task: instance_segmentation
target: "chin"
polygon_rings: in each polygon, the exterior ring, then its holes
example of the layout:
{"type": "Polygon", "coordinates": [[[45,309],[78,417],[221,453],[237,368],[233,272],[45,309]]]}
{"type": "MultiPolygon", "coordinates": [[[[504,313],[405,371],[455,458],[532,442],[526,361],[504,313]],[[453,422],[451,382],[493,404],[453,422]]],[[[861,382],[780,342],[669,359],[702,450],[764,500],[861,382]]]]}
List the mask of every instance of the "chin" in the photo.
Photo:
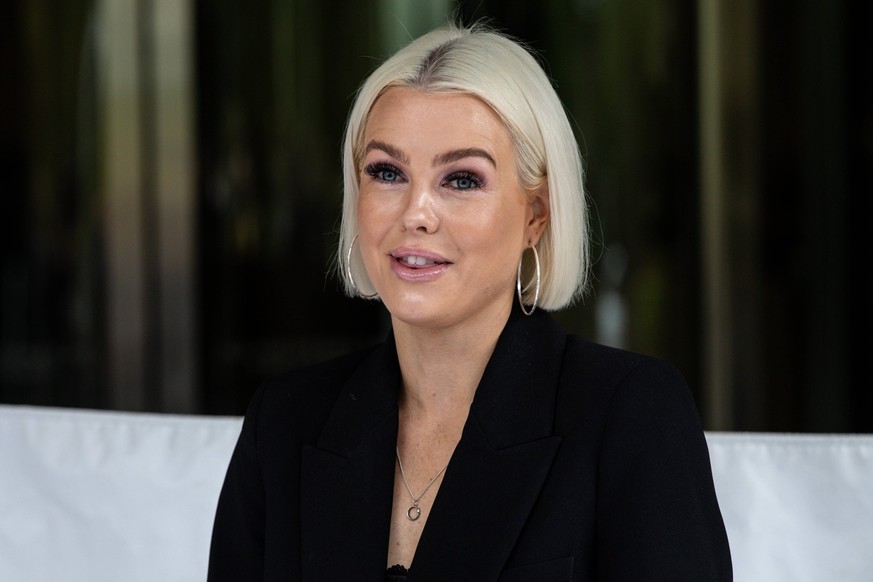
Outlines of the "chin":
{"type": "Polygon", "coordinates": [[[406,299],[395,299],[387,302],[383,299],[386,308],[394,319],[398,320],[404,323],[418,327],[439,327],[446,315],[446,312],[440,301],[426,300],[419,298],[414,300],[406,299]]]}

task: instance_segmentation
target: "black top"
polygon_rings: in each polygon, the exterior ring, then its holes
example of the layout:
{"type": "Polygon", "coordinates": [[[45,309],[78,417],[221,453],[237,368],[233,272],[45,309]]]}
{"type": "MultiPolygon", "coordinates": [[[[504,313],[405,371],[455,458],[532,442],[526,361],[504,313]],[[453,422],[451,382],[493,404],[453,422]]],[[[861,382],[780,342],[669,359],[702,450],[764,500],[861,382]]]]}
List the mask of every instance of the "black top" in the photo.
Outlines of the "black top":
{"type": "MultiPolygon", "coordinates": [[[[439,489],[417,547],[409,581],[452,580],[623,580],[718,581],[731,579],[730,553],[712,482],[707,447],[693,400],[679,372],[657,359],[603,347],[565,333],[541,310],[528,318],[515,309],[483,374],[461,437],[439,489]]],[[[347,580],[381,582],[385,579],[394,483],[399,369],[392,337],[381,346],[266,381],[253,398],[219,499],[210,557],[209,580],[347,580]]]]}

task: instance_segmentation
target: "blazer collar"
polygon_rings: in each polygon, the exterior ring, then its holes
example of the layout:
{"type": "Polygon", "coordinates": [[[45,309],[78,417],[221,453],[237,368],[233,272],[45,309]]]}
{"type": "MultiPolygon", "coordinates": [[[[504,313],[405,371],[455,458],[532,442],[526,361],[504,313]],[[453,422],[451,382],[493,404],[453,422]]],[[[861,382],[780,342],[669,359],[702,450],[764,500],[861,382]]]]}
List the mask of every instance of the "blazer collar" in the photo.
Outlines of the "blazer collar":
{"type": "Polygon", "coordinates": [[[499,339],[476,393],[464,431],[446,472],[418,546],[412,566],[412,580],[497,580],[506,564],[547,476],[561,439],[552,435],[556,393],[566,336],[547,314],[538,312],[528,318],[516,307],[499,339]]]}
{"type": "Polygon", "coordinates": [[[370,353],[342,387],[328,419],[315,446],[304,445],[302,450],[300,494],[301,564],[303,580],[384,580],[393,492],[393,481],[397,432],[397,392],[401,383],[393,337],[370,353]]]}
{"type": "Polygon", "coordinates": [[[559,378],[566,336],[552,318],[540,310],[531,316],[525,316],[516,304],[500,337],[478,387],[470,413],[479,423],[491,446],[497,450],[542,438],[551,434],[554,414],[555,391],[559,378]]]}
{"type": "Polygon", "coordinates": [[[400,388],[401,378],[394,340],[392,332],[361,364],[343,386],[317,443],[318,448],[346,457],[354,455],[356,450],[373,430],[382,425],[393,416],[396,424],[398,392],[400,388]]]}
{"type": "MultiPolygon", "coordinates": [[[[548,315],[539,312],[527,318],[516,306],[508,320],[480,382],[461,439],[443,479],[415,555],[411,580],[496,579],[505,563],[545,480],[561,439],[551,436],[556,392],[565,340],[564,334],[548,315]]],[[[397,394],[401,383],[393,335],[367,358],[344,385],[316,447],[304,447],[301,492],[303,579],[326,577],[338,579],[384,580],[395,467],[394,452],[397,434],[397,394]]]]}

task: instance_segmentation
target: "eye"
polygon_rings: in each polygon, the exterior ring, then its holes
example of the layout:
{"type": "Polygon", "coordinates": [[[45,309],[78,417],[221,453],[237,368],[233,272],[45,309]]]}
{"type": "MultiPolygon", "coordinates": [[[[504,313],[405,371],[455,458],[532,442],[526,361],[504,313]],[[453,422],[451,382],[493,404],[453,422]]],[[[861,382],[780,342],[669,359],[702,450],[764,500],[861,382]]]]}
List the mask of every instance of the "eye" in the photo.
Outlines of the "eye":
{"type": "Polygon", "coordinates": [[[395,166],[385,163],[374,163],[367,165],[364,169],[364,173],[366,174],[376,181],[386,183],[394,183],[402,181],[402,174],[395,166]]]}
{"type": "Polygon", "coordinates": [[[446,184],[451,188],[462,191],[467,190],[480,189],[485,183],[476,174],[469,172],[459,172],[450,175],[446,180],[446,184]]]}

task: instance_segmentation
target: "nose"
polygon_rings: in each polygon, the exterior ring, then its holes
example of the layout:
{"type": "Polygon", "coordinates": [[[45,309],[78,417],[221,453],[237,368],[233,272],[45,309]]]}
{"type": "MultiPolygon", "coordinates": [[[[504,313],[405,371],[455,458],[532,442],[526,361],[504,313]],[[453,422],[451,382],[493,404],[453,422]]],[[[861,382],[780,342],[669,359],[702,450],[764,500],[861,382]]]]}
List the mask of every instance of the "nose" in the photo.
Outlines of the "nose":
{"type": "Polygon", "coordinates": [[[433,193],[426,187],[420,187],[413,184],[407,194],[408,198],[400,219],[400,227],[407,232],[417,232],[428,234],[435,233],[439,226],[439,220],[437,215],[433,193]]]}

